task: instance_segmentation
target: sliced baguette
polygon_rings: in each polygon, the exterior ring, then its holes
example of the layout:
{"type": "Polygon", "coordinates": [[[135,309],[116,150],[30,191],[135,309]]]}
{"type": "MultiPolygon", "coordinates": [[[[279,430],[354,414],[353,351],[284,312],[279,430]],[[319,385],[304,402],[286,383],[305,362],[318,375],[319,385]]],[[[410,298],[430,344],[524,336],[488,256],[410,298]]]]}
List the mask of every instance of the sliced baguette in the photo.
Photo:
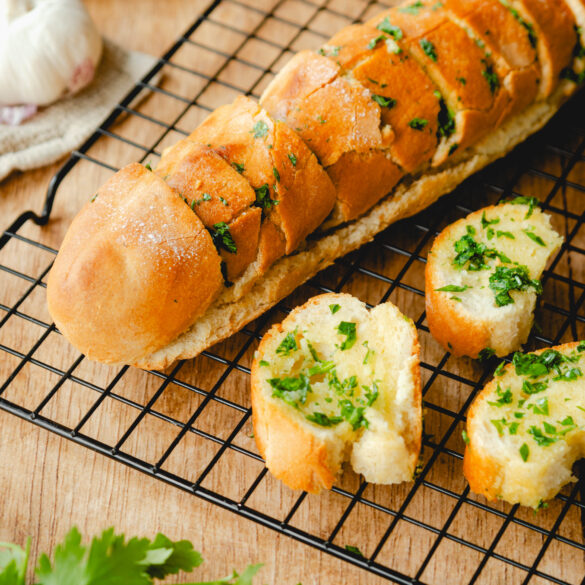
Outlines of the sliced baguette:
{"type": "Polygon", "coordinates": [[[317,493],[323,488],[330,489],[344,462],[349,459],[354,470],[370,482],[390,484],[411,480],[418,460],[421,442],[421,387],[419,365],[419,345],[414,324],[389,302],[368,310],[362,302],[347,294],[325,294],[313,298],[295,310],[280,324],[274,325],[264,336],[254,358],[251,377],[254,432],[258,447],[271,473],[291,488],[317,493]],[[304,380],[304,390],[290,390],[304,380]]]}
{"type": "Polygon", "coordinates": [[[551,228],[549,216],[532,206],[534,200],[520,198],[510,202],[479,210],[445,228],[436,239],[429,254],[425,272],[425,294],[427,319],[431,333],[444,347],[455,355],[466,355],[477,359],[483,351],[502,357],[517,349],[526,341],[531,330],[537,294],[540,289],[539,279],[550,257],[562,245],[562,237],[551,228]],[[475,245],[487,247],[482,261],[476,262],[479,256],[466,260],[466,251],[475,245]],[[504,285],[507,278],[514,278],[517,287],[507,291],[497,287],[504,285]]]}
{"type": "Polygon", "coordinates": [[[585,342],[574,342],[527,354],[515,353],[513,363],[498,369],[494,378],[482,391],[472,405],[468,413],[464,473],[473,491],[491,500],[496,498],[537,508],[546,500],[552,498],[566,484],[575,479],[572,475],[572,464],[585,454],[585,378],[583,374],[585,367],[585,342]]]}

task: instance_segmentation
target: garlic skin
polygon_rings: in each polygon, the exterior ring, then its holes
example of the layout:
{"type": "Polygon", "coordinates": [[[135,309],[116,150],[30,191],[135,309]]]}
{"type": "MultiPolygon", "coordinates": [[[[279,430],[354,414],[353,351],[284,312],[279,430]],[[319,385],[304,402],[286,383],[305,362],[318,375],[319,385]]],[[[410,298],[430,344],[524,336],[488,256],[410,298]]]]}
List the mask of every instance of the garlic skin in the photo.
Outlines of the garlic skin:
{"type": "Polygon", "coordinates": [[[0,0],[0,105],[48,105],[66,94],[74,94],[91,82],[102,53],[102,39],[81,0],[0,0]]]}

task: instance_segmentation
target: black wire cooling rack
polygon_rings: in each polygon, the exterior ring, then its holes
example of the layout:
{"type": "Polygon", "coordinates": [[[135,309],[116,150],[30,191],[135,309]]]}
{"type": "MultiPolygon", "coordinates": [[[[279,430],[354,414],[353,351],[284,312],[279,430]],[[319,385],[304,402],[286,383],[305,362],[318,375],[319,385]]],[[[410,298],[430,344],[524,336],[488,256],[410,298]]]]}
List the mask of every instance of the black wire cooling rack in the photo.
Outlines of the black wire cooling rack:
{"type": "Polygon", "coordinates": [[[538,328],[530,338],[531,348],[585,337],[585,230],[585,113],[582,93],[563,109],[546,130],[412,220],[401,222],[379,235],[373,243],[337,262],[270,312],[227,341],[164,373],[93,365],[64,342],[45,309],[45,280],[57,250],[43,242],[53,227],[51,209],[69,174],[80,169],[97,184],[130,159],[156,160],[165,146],[186,135],[206,113],[240,93],[257,96],[292,51],[317,46],[343,25],[366,18],[385,6],[371,2],[335,0],[225,0],[213,2],[52,179],[43,213],[26,212],[0,237],[0,363],[7,378],[0,378],[0,408],[15,415],[224,508],[336,556],[396,583],[585,583],[585,547],[581,521],[585,514],[584,482],[573,483],[539,513],[498,502],[492,504],[471,494],[461,474],[463,443],[460,437],[467,407],[497,365],[450,357],[432,340],[425,325],[423,275],[426,253],[436,232],[446,224],[486,204],[517,194],[538,196],[566,241],[543,279],[545,290],[537,315],[538,328]],[[248,377],[252,355],[265,328],[313,294],[331,291],[353,292],[371,306],[390,299],[415,320],[421,341],[425,426],[420,474],[412,484],[388,487],[368,485],[349,470],[331,492],[317,496],[294,493],[271,478],[257,452],[251,434],[248,377]],[[32,238],[25,229],[32,224],[50,225],[32,238]],[[112,149],[118,158],[114,164],[105,157],[112,149]],[[160,86],[152,82],[158,73],[164,75],[160,86]]]}

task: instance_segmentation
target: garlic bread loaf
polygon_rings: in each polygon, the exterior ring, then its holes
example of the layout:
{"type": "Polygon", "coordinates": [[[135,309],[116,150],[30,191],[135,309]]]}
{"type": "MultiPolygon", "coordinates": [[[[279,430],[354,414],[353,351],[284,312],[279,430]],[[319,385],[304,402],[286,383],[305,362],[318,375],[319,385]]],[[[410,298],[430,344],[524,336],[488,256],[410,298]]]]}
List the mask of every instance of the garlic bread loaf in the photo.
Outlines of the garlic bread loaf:
{"type": "Polygon", "coordinates": [[[465,355],[475,358],[485,355],[504,356],[518,349],[527,339],[532,327],[534,310],[537,296],[542,290],[540,277],[549,259],[562,243],[562,237],[550,226],[550,217],[540,210],[536,199],[520,197],[504,203],[479,210],[448,226],[437,236],[429,253],[425,270],[425,296],[427,321],[432,335],[449,351],[456,355],[465,355]]]}
{"type": "Polygon", "coordinates": [[[86,235],[77,231],[86,230],[89,219],[73,221],[48,284],[49,308],[60,329],[80,350],[105,363],[128,363],[146,368],[163,368],[178,359],[191,357],[238,330],[339,257],[363,245],[391,223],[420,211],[472,174],[503,155],[544,125],[585,80],[583,39],[585,0],[427,0],[395,7],[364,24],[345,28],[316,51],[304,51],[295,56],[272,81],[257,104],[244,96],[217,110],[185,139],[166,150],[152,176],[133,165],[121,170],[106,186],[108,206],[95,205],[101,195],[80,212],[94,222],[86,235]],[[206,253],[190,252],[190,276],[203,291],[194,305],[194,296],[169,282],[163,286],[155,262],[145,267],[142,260],[160,249],[161,263],[167,258],[168,233],[188,243],[204,226],[213,245],[206,253]],[[132,220],[128,201],[136,189],[165,191],[165,206],[152,205],[149,218],[132,220]],[[98,258],[105,240],[116,248],[123,271],[95,261],[89,279],[78,258],[98,258]],[[168,211],[168,198],[174,197],[194,219],[188,223],[168,211]],[[151,326],[188,304],[183,319],[171,320],[169,329],[151,326]],[[127,247],[123,227],[142,224],[144,232],[127,247]],[[151,298],[152,318],[127,318],[151,298]],[[100,325],[94,328],[94,304],[86,300],[100,298],[102,306],[116,310],[100,310],[100,325]],[[118,232],[106,224],[119,213],[118,232]],[[112,279],[111,272],[130,275],[128,279],[112,279]],[[124,338],[132,339],[133,349],[124,350],[124,338]],[[135,283],[136,289],[124,291],[124,282],[135,283]],[[117,337],[109,348],[112,330],[117,337]]]}
{"type": "Polygon", "coordinates": [[[536,508],[546,500],[552,498],[564,485],[573,480],[572,465],[585,454],[585,379],[583,372],[585,365],[585,342],[575,342],[526,354],[516,353],[511,364],[501,365],[496,371],[494,379],[483,389],[471,406],[467,417],[466,446],[464,458],[464,473],[473,491],[490,499],[499,499],[536,508]]]}
{"type": "Polygon", "coordinates": [[[421,389],[419,365],[419,345],[414,324],[390,303],[381,304],[369,311],[362,302],[347,294],[325,294],[313,298],[293,311],[282,323],[275,325],[265,334],[255,355],[251,378],[254,433],[258,447],[271,473],[291,488],[317,493],[322,489],[330,489],[344,462],[349,460],[354,470],[370,482],[387,484],[411,481],[418,459],[421,442],[421,389]]]}

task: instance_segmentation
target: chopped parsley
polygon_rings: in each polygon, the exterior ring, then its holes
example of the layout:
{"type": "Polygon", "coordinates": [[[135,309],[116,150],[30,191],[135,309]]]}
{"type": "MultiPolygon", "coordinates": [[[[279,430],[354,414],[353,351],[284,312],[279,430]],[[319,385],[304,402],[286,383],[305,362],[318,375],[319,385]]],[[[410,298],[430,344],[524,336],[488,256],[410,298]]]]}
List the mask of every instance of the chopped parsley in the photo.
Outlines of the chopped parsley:
{"type": "Polygon", "coordinates": [[[501,202],[508,204],[529,205],[529,208],[525,218],[526,219],[530,218],[533,213],[535,207],[539,207],[540,203],[539,199],[535,197],[518,196],[513,199],[506,201],[501,202]]]}
{"type": "Polygon", "coordinates": [[[510,232],[506,231],[502,231],[498,230],[497,232],[496,230],[496,235],[498,238],[503,237],[507,238],[508,239],[515,239],[515,236],[510,232]]]}
{"type": "Polygon", "coordinates": [[[389,108],[393,108],[396,104],[396,100],[394,99],[375,94],[372,94],[372,100],[379,104],[380,106],[389,108]]]}
{"type": "Polygon", "coordinates": [[[289,332],[282,341],[277,348],[276,351],[277,354],[281,354],[285,356],[289,355],[291,351],[298,351],[298,346],[296,340],[296,332],[289,332]]]}
{"type": "Polygon", "coordinates": [[[293,153],[289,153],[288,156],[289,160],[290,160],[293,167],[296,167],[297,163],[297,158],[293,153]]]}
{"type": "Polygon", "coordinates": [[[241,164],[236,162],[232,162],[232,165],[238,173],[242,174],[245,170],[245,168],[244,164],[241,164]]]}
{"type": "Polygon", "coordinates": [[[265,360],[261,360],[260,359],[259,364],[262,367],[266,367],[270,366],[269,362],[265,360]]]}
{"type": "Polygon", "coordinates": [[[419,42],[420,45],[425,54],[434,62],[437,62],[438,59],[435,47],[432,42],[428,41],[428,40],[423,38],[419,42]]]}
{"type": "Polygon", "coordinates": [[[337,332],[342,335],[346,335],[346,339],[342,343],[340,347],[342,351],[349,349],[354,345],[357,339],[356,328],[356,323],[343,321],[337,326],[337,332]]]}
{"type": "Polygon", "coordinates": [[[556,350],[548,348],[539,354],[533,353],[524,354],[520,352],[516,352],[513,357],[513,363],[515,367],[515,374],[535,378],[554,372],[559,376],[562,375],[561,365],[565,363],[572,363],[578,360],[578,356],[571,357],[563,354],[556,350]]]}
{"type": "Polygon", "coordinates": [[[346,545],[345,548],[347,551],[360,556],[362,557],[364,556],[362,552],[361,552],[359,548],[351,545],[346,545]]]}
{"type": "Polygon", "coordinates": [[[152,171],[153,169],[151,167],[150,161],[148,162],[144,165],[147,170],[152,171]]]}
{"type": "Polygon", "coordinates": [[[492,248],[488,248],[485,244],[477,242],[473,237],[475,230],[469,225],[468,228],[472,228],[473,231],[468,230],[467,234],[463,236],[454,244],[456,255],[453,261],[454,265],[459,268],[465,268],[471,271],[477,271],[489,268],[486,262],[486,258],[494,258],[498,257],[503,262],[510,263],[510,259],[504,254],[492,248]]]}
{"type": "Polygon", "coordinates": [[[229,205],[228,201],[224,198],[220,196],[219,195],[219,199],[221,203],[225,206],[229,206],[229,205]]]}
{"type": "Polygon", "coordinates": [[[500,307],[514,303],[514,300],[509,293],[513,290],[525,291],[533,288],[537,294],[542,294],[542,286],[539,280],[530,278],[527,267],[522,265],[512,267],[502,266],[497,266],[494,273],[489,276],[489,287],[495,294],[495,301],[497,306],[500,307]]]}
{"type": "Polygon", "coordinates": [[[271,378],[267,380],[273,390],[272,396],[280,398],[288,404],[298,409],[298,403],[305,404],[309,392],[312,392],[308,376],[301,374],[297,377],[271,378]]]}
{"type": "Polygon", "coordinates": [[[418,15],[421,8],[424,8],[424,5],[422,1],[418,1],[408,6],[398,8],[399,13],[400,12],[405,13],[413,15],[418,15]]]}
{"type": "Polygon", "coordinates": [[[335,303],[336,304],[330,304],[329,307],[331,314],[335,314],[337,312],[341,309],[341,307],[340,305],[335,303]]]}
{"type": "Polygon", "coordinates": [[[271,209],[273,205],[278,205],[278,200],[271,199],[270,194],[270,190],[269,185],[265,183],[264,185],[257,189],[255,189],[256,197],[255,206],[259,207],[265,211],[271,209]]]}
{"type": "Polygon", "coordinates": [[[520,455],[523,461],[525,462],[528,460],[529,454],[530,453],[528,445],[525,443],[523,443],[519,450],[520,455]]]}
{"type": "Polygon", "coordinates": [[[229,226],[224,222],[219,222],[213,225],[213,230],[211,234],[214,243],[217,248],[222,248],[233,254],[237,253],[237,248],[234,240],[230,232],[229,226]]]}
{"type": "Polygon", "coordinates": [[[341,415],[346,421],[350,423],[354,431],[361,427],[368,427],[368,421],[364,418],[365,407],[362,406],[358,407],[354,405],[352,401],[348,399],[344,399],[339,401],[341,415]]]}
{"type": "Polygon", "coordinates": [[[500,86],[500,82],[498,77],[493,68],[493,65],[488,63],[484,58],[483,62],[486,68],[482,72],[483,77],[485,78],[492,94],[495,94],[500,86]]]}
{"type": "Polygon", "coordinates": [[[446,285],[446,286],[439,288],[435,289],[435,291],[446,292],[463,292],[472,287],[467,285],[460,286],[458,285],[446,285]]]}
{"type": "Polygon", "coordinates": [[[490,359],[494,356],[495,356],[495,350],[492,348],[486,347],[480,351],[478,355],[478,359],[481,361],[486,361],[490,359]]]}
{"type": "Polygon", "coordinates": [[[455,131],[455,115],[447,106],[440,92],[435,90],[435,95],[439,100],[440,109],[438,115],[438,122],[437,137],[438,139],[450,137],[455,131]]]}
{"type": "Polygon", "coordinates": [[[277,182],[280,182],[280,175],[278,169],[275,167],[273,167],[273,174],[277,182]]]}
{"type": "Polygon", "coordinates": [[[497,224],[501,221],[500,220],[499,218],[495,218],[489,221],[486,217],[485,210],[482,215],[481,222],[482,228],[484,229],[488,228],[488,226],[492,225],[497,224]]]}
{"type": "Polygon", "coordinates": [[[268,132],[268,126],[265,121],[260,120],[254,125],[252,130],[250,131],[255,139],[262,138],[266,136],[268,132]]]}
{"type": "Polygon", "coordinates": [[[488,401],[488,404],[492,406],[501,407],[505,405],[513,403],[513,394],[510,388],[508,388],[504,391],[502,391],[499,382],[496,387],[496,394],[498,397],[498,401],[488,401]]]}
{"type": "Polygon", "coordinates": [[[370,49],[374,49],[378,43],[379,42],[387,39],[388,38],[385,34],[380,34],[374,38],[368,43],[367,48],[370,49]]]}
{"type": "Polygon", "coordinates": [[[399,40],[403,38],[403,33],[400,27],[391,24],[389,18],[385,17],[382,22],[379,23],[376,28],[387,34],[391,36],[396,40],[399,40]]]}
{"type": "Polygon", "coordinates": [[[528,229],[523,229],[522,231],[532,240],[536,243],[541,246],[546,247],[546,244],[543,239],[532,231],[528,229]]]}
{"type": "Polygon", "coordinates": [[[420,118],[414,118],[409,122],[409,126],[413,129],[415,130],[422,131],[428,124],[428,120],[420,118]]]}
{"type": "Polygon", "coordinates": [[[330,417],[323,413],[319,412],[313,412],[312,414],[306,415],[306,419],[314,423],[324,427],[329,427],[334,426],[342,422],[344,418],[340,416],[334,416],[330,417]]]}
{"type": "Polygon", "coordinates": [[[470,440],[467,432],[464,428],[461,433],[462,438],[465,444],[468,445],[470,444],[470,440]]]}

